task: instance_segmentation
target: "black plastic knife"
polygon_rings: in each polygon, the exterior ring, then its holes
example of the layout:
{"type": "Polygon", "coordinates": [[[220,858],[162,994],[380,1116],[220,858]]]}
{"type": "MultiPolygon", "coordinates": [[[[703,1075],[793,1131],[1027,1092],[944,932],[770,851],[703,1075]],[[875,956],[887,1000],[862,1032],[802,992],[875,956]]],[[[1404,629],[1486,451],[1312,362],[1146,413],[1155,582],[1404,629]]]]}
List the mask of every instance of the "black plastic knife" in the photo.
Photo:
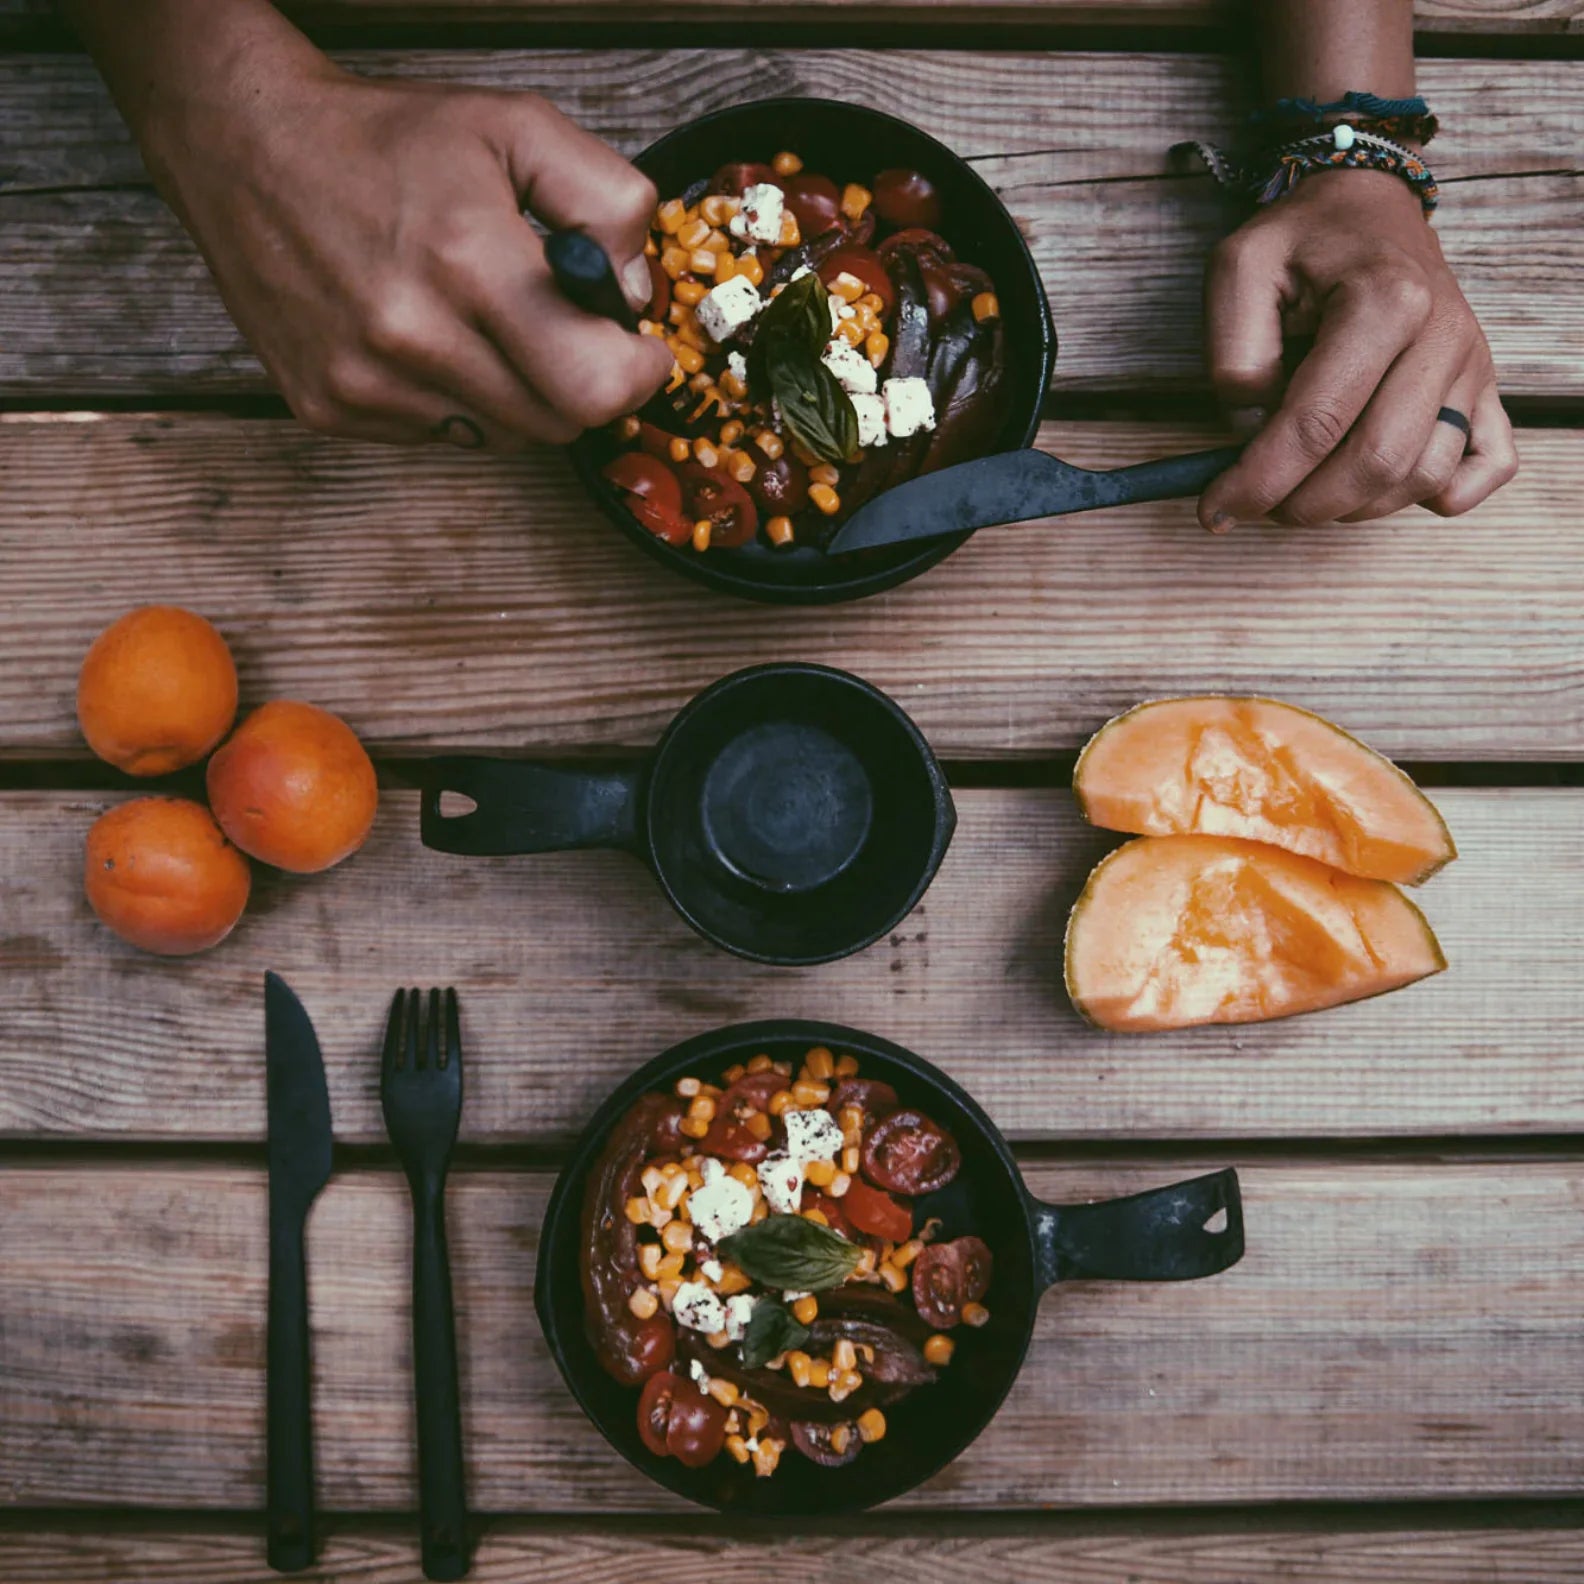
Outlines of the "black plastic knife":
{"type": "Polygon", "coordinates": [[[827,548],[835,554],[961,533],[985,527],[1076,513],[1105,507],[1196,495],[1234,462],[1242,448],[1228,447],[1151,461],[1107,472],[1083,469],[1042,451],[1024,450],[982,458],[918,477],[888,490],[860,508],[838,531],[827,548]]]}
{"type": "Polygon", "coordinates": [[[283,979],[271,972],[265,975],[269,1222],[269,1281],[267,1363],[267,1561],[276,1572],[308,1568],[314,1557],[311,1387],[304,1231],[310,1207],[331,1173],[332,1132],[327,1087],[320,1048],[308,1014],[283,979]]]}

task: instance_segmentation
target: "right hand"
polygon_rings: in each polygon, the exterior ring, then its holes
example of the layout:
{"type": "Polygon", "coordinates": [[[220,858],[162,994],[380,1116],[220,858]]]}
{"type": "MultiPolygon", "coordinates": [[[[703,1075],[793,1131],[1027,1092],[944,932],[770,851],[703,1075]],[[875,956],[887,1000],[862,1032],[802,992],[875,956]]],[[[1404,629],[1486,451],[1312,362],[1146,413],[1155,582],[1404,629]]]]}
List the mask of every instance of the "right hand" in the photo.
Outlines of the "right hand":
{"type": "Polygon", "coordinates": [[[673,360],[664,343],[580,311],[559,294],[524,208],[553,228],[581,227],[606,247],[635,309],[651,294],[643,246],[657,197],[652,183],[623,158],[536,95],[355,77],[324,61],[192,115],[153,144],[163,185],[204,253],[233,318],[300,420],[325,433],[401,444],[433,440],[512,451],[534,441],[562,443],[635,408],[668,378],[673,360]]]}

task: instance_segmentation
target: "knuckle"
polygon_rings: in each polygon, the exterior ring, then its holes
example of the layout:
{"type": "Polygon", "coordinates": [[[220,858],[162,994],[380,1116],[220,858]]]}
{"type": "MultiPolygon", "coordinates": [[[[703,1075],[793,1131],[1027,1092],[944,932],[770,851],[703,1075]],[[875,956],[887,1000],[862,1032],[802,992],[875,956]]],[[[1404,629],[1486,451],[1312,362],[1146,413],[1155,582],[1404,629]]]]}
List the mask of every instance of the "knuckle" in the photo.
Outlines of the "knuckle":
{"type": "Polygon", "coordinates": [[[1345,437],[1348,429],[1347,420],[1332,406],[1323,402],[1316,402],[1299,409],[1294,415],[1293,430],[1298,447],[1306,456],[1317,459],[1328,455],[1335,450],[1345,437]]]}
{"type": "Polygon", "coordinates": [[[326,393],[315,391],[300,391],[288,397],[288,404],[297,420],[307,428],[316,432],[330,434],[338,432],[342,419],[341,411],[326,393]]]}
{"type": "Polygon", "coordinates": [[[341,410],[362,408],[370,405],[379,382],[377,372],[363,357],[339,351],[330,357],[321,376],[322,396],[329,405],[341,410]]]}
{"type": "Polygon", "coordinates": [[[632,385],[622,371],[607,364],[597,364],[584,370],[579,378],[564,391],[557,405],[559,411],[584,428],[593,428],[607,423],[632,409],[632,385]]]}
{"type": "Polygon", "coordinates": [[[1358,479],[1370,488],[1379,489],[1399,483],[1414,471],[1416,458],[1404,450],[1399,442],[1379,436],[1360,436],[1354,463],[1354,471],[1358,479]]]}
{"type": "Polygon", "coordinates": [[[1396,320],[1420,327],[1427,321],[1434,305],[1434,294],[1430,285],[1421,272],[1399,268],[1392,271],[1375,285],[1375,292],[1396,320]]]}
{"type": "Polygon", "coordinates": [[[422,350],[425,346],[428,317],[420,294],[399,287],[379,292],[367,312],[362,327],[364,343],[373,351],[387,357],[404,358],[422,350]]]}
{"type": "Polygon", "coordinates": [[[617,212],[625,222],[635,225],[644,225],[654,213],[658,200],[658,192],[654,182],[634,166],[626,165],[623,170],[612,174],[610,200],[617,212]]]}

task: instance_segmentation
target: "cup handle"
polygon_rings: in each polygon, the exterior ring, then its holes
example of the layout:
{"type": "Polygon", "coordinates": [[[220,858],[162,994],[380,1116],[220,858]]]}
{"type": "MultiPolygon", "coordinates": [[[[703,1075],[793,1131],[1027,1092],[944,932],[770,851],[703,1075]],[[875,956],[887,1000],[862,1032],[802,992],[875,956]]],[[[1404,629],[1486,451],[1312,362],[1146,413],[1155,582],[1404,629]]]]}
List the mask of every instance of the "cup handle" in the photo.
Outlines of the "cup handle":
{"type": "Polygon", "coordinates": [[[1033,1200],[1038,1266],[1035,1274],[1041,1290],[1060,1280],[1092,1278],[1133,1281],[1178,1281],[1215,1275],[1236,1263],[1244,1253],[1244,1232],[1240,1191],[1236,1171],[1230,1168],[1180,1183],[1113,1200],[1080,1205],[1053,1205],[1033,1200]]]}
{"type": "Polygon", "coordinates": [[[428,761],[422,770],[421,840],[430,849],[469,856],[521,854],[593,847],[615,847],[638,851],[637,818],[643,767],[610,771],[579,771],[523,761],[472,757],[443,757],[428,761]],[[468,812],[447,815],[440,806],[445,793],[461,794],[476,805],[468,812]]]}

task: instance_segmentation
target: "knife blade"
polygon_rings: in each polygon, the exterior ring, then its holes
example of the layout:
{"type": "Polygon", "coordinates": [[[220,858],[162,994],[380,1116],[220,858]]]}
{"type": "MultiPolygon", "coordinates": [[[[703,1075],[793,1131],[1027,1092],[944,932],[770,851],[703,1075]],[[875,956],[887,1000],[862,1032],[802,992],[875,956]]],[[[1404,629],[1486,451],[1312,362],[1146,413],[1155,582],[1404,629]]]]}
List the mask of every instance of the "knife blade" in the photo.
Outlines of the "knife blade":
{"type": "Polygon", "coordinates": [[[267,1366],[267,1559],[276,1571],[293,1571],[310,1566],[314,1555],[311,1385],[304,1230],[309,1209],[331,1173],[332,1134],[328,1092],[320,1049],[312,1024],[298,998],[277,974],[265,974],[266,1086],[268,1127],[269,1275],[267,1366]]]}
{"type": "Polygon", "coordinates": [[[1241,447],[1228,447],[1151,461],[1116,470],[1098,471],[1078,467],[1043,451],[1025,450],[981,458],[909,480],[866,503],[839,529],[827,548],[836,554],[969,532],[985,527],[1065,515],[1104,507],[1195,495],[1236,460],[1241,447]]]}

